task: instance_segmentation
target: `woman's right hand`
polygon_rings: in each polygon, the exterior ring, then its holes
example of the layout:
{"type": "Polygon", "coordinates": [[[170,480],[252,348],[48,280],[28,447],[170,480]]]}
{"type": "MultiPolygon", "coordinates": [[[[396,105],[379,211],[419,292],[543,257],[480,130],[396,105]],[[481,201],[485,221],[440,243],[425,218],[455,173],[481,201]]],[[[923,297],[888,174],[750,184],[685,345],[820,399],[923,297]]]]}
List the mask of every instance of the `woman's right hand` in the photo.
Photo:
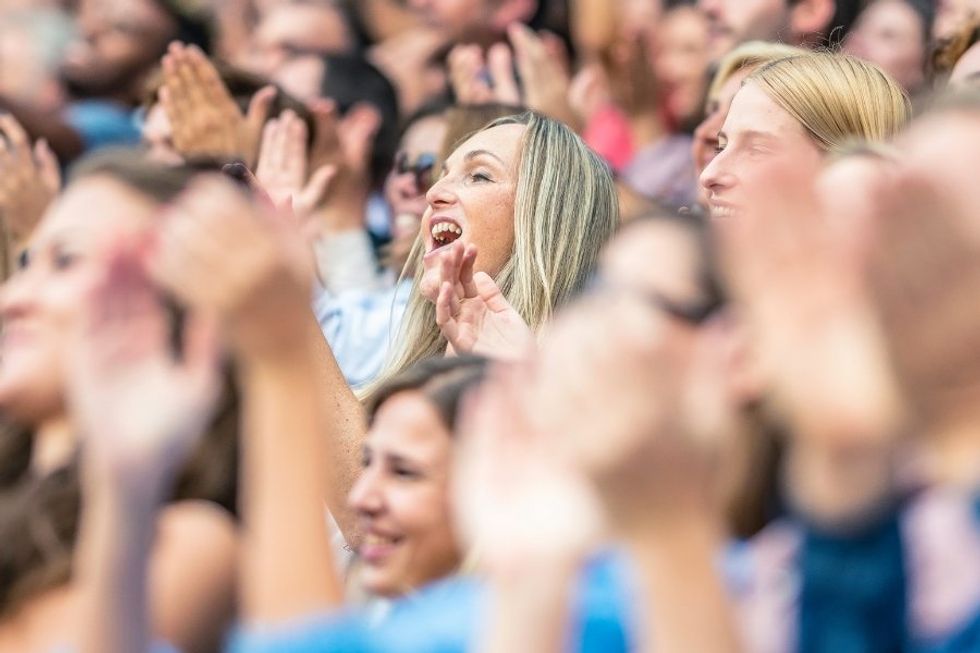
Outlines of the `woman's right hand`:
{"type": "Polygon", "coordinates": [[[495,359],[520,359],[526,356],[533,344],[533,334],[525,321],[507,300],[493,279],[484,272],[473,272],[478,249],[472,244],[467,245],[457,242],[438,252],[438,293],[436,297],[436,323],[455,353],[473,353],[495,359]]]}
{"type": "Polygon", "coordinates": [[[246,360],[278,355],[287,349],[306,342],[307,324],[313,277],[312,261],[303,237],[291,216],[276,212],[250,198],[223,178],[216,176],[195,182],[174,204],[162,219],[156,253],[152,261],[152,270],[156,281],[189,306],[216,315],[223,326],[234,352],[246,360]]]}

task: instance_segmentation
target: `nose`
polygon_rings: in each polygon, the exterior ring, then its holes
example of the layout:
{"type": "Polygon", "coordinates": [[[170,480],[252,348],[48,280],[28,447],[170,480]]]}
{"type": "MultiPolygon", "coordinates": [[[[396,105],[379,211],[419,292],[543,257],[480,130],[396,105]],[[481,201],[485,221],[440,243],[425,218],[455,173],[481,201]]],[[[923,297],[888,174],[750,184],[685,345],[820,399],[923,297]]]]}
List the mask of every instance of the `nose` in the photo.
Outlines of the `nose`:
{"type": "Polygon", "coordinates": [[[731,186],[734,182],[734,176],[729,169],[727,153],[725,150],[717,154],[713,158],[704,169],[699,178],[700,185],[710,194],[718,192],[731,186]]]}
{"type": "Polygon", "coordinates": [[[444,177],[434,183],[432,187],[427,191],[425,195],[427,203],[434,209],[441,208],[454,204],[456,200],[456,196],[452,188],[452,182],[449,177],[444,177]]]}
{"type": "Polygon", "coordinates": [[[369,467],[364,469],[351,489],[348,498],[348,504],[352,510],[361,515],[368,516],[375,516],[383,512],[385,504],[381,485],[376,473],[369,467]]]}
{"type": "Polygon", "coordinates": [[[698,0],[697,7],[707,14],[712,15],[716,15],[718,11],[719,0],[698,0]]]}
{"type": "Polygon", "coordinates": [[[24,316],[30,312],[36,303],[37,292],[33,280],[34,275],[27,271],[13,275],[0,289],[0,323],[4,323],[12,319],[24,316]]]}

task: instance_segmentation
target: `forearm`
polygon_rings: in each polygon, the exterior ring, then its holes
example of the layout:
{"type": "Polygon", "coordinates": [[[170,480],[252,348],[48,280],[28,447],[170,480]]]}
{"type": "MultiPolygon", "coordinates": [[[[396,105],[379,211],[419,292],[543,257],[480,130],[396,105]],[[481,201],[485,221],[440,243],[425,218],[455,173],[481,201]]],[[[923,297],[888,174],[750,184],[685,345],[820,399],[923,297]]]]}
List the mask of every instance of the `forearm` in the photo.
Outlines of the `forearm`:
{"type": "Polygon", "coordinates": [[[574,565],[550,565],[546,563],[532,568],[492,574],[488,584],[490,592],[488,621],[480,649],[481,653],[509,653],[513,651],[534,651],[538,653],[560,652],[566,650],[570,619],[570,609],[576,569],[574,565]]]}
{"type": "Polygon", "coordinates": [[[667,653],[690,651],[734,652],[740,650],[732,613],[724,585],[716,568],[721,546],[720,529],[710,520],[691,519],[658,528],[655,532],[643,533],[630,538],[629,547],[639,565],[646,602],[644,623],[650,628],[645,635],[645,650],[667,653]]]}
{"type": "Polygon", "coordinates": [[[331,474],[328,442],[323,436],[328,426],[311,348],[301,341],[282,355],[244,363],[242,373],[242,385],[245,399],[242,479],[243,509],[246,527],[241,583],[243,617],[251,621],[273,621],[309,614],[338,605],[342,598],[341,584],[334,571],[323,500],[327,496],[331,474]]]}
{"type": "Polygon", "coordinates": [[[82,596],[80,622],[82,626],[79,650],[83,653],[145,653],[151,641],[147,577],[151,545],[154,538],[158,502],[157,497],[118,491],[100,484],[87,492],[77,552],[77,585],[82,596]]]}
{"type": "Polygon", "coordinates": [[[329,467],[329,484],[326,490],[326,502],[333,516],[348,542],[354,537],[353,518],[348,507],[347,497],[360,472],[362,449],[367,427],[363,406],[348,384],[312,312],[306,326],[312,362],[315,368],[316,393],[328,418],[319,435],[326,445],[329,467]]]}

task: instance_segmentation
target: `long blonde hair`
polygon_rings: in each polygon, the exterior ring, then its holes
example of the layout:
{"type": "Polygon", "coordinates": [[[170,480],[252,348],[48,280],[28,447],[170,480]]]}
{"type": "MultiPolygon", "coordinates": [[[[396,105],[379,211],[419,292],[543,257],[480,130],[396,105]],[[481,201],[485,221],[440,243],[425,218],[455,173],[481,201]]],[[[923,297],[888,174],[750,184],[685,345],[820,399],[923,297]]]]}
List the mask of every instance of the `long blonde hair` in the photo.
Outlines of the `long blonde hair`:
{"type": "MultiPolygon", "coordinates": [[[[495,279],[503,294],[534,331],[582,288],[595,264],[601,248],[614,232],[619,220],[618,202],[612,177],[605,163],[570,129],[560,122],[533,112],[491,121],[483,130],[510,124],[525,125],[514,205],[514,247],[511,257],[495,279]]],[[[391,356],[377,382],[365,390],[369,396],[380,383],[425,358],[444,354],[447,344],[436,324],[434,305],[419,293],[425,243],[419,235],[404,270],[414,272],[413,288],[391,356]]]]}
{"type": "Polygon", "coordinates": [[[780,59],[767,64],[751,74],[744,83],[754,82],[804,127],[820,148],[827,152],[834,151],[857,139],[875,142],[891,139],[910,119],[910,102],[903,89],[888,75],[877,66],[848,55],[826,52],[813,52],[780,59]]]}

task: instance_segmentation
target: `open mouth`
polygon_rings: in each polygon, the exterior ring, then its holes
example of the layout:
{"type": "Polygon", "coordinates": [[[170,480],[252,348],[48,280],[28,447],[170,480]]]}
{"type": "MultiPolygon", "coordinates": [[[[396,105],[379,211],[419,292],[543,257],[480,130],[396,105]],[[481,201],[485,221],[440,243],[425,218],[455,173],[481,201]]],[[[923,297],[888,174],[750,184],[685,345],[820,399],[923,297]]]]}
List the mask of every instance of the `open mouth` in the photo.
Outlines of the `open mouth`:
{"type": "Polygon", "coordinates": [[[363,537],[359,552],[363,560],[369,564],[383,561],[401,541],[402,537],[385,536],[374,533],[366,533],[363,537]]]}
{"type": "Polygon", "coordinates": [[[434,250],[451,244],[457,240],[462,236],[462,230],[460,226],[454,222],[446,221],[440,221],[434,223],[431,227],[431,235],[433,240],[434,250]]]}

